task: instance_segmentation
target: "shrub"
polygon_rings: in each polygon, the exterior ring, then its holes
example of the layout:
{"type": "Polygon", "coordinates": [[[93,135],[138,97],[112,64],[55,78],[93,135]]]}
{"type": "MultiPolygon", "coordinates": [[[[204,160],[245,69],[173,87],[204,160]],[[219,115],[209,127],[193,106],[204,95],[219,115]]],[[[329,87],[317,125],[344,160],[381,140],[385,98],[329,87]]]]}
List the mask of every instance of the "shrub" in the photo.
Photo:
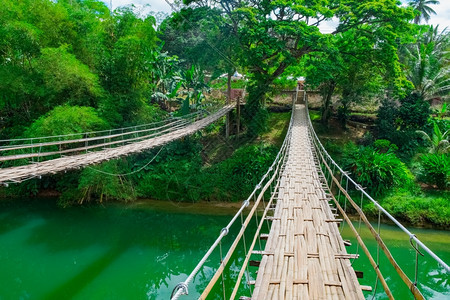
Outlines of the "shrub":
{"type": "MultiPolygon", "coordinates": [[[[269,117],[268,111],[264,108],[258,108],[260,109],[256,110],[251,118],[248,122],[247,129],[247,134],[251,137],[255,137],[262,133],[262,132],[267,131],[267,125],[268,115],[269,117]]],[[[250,116],[251,113],[248,111],[246,111],[247,116],[250,116]]]]}
{"type": "Polygon", "coordinates": [[[390,152],[388,151],[394,152],[398,150],[398,147],[394,144],[393,144],[388,140],[383,139],[379,139],[375,141],[373,146],[376,149],[381,153],[385,153],[390,152]]]}
{"type": "MultiPolygon", "coordinates": [[[[35,137],[57,135],[61,135],[107,129],[109,127],[108,123],[98,116],[97,112],[92,107],[69,106],[68,105],[55,107],[54,109],[31,124],[25,133],[25,137],[35,137]]],[[[73,135],[64,139],[74,138],[73,135]]]]}
{"type": "Polygon", "coordinates": [[[368,131],[364,133],[363,137],[358,140],[358,144],[363,146],[367,146],[371,145],[374,141],[374,138],[370,131],[368,131]]]}
{"type": "Polygon", "coordinates": [[[398,114],[398,107],[394,101],[387,99],[383,99],[377,113],[376,126],[377,131],[378,135],[378,138],[392,140],[392,135],[396,132],[397,126],[396,121],[398,114]]]}
{"type": "Polygon", "coordinates": [[[429,103],[423,100],[423,99],[418,93],[412,93],[400,100],[401,104],[398,110],[398,114],[401,130],[416,130],[424,128],[427,124],[427,121],[431,112],[429,103]]]}
{"type": "Polygon", "coordinates": [[[421,163],[421,167],[419,175],[419,180],[429,184],[436,185],[440,189],[444,189],[450,185],[450,155],[446,154],[428,154],[420,156],[421,163]]]}
{"type": "MultiPolygon", "coordinates": [[[[444,193],[439,195],[433,194],[424,194],[414,195],[403,189],[391,192],[378,202],[395,217],[402,220],[405,220],[415,225],[421,225],[425,223],[431,223],[439,226],[448,229],[450,225],[450,207],[448,204],[448,195],[444,193]]],[[[377,215],[378,210],[372,206],[368,213],[374,216],[377,215]]]]}
{"type": "Polygon", "coordinates": [[[116,160],[108,161],[96,166],[85,168],[81,173],[77,189],[69,189],[63,192],[63,194],[60,200],[60,205],[65,206],[72,204],[76,201],[80,204],[87,202],[94,201],[102,203],[111,200],[132,201],[137,197],[132,183],[126,176],[118,175],[121,174],[128,173],[131,171],[126,160],[116,160]]]}
{"type": "Polygon", "coordinates": [[[250,145],[239,149],[229,158],[203,171],[203,175],[202,184],[205,191],[206,198],[212,200],[224,200],[237,201],[247,197],[273,162],[277,152],[277,148],[273,146],[259,145],[250,145]]]}
{"type": "Polygon", "coordinates": [[[382,194],[394,186],[407,183],[411,183],[411,179],[408,177],[409,172],[404,164],[397,158],[393,152],[381,153],[377,150],[371,147],[360,147],[357,151],[347,152],[344,156],[344,167],[350,171],[355,177],[356,181],[360,183],[363,187],[368,187],[370,193],[374,195],[382,194]]]}

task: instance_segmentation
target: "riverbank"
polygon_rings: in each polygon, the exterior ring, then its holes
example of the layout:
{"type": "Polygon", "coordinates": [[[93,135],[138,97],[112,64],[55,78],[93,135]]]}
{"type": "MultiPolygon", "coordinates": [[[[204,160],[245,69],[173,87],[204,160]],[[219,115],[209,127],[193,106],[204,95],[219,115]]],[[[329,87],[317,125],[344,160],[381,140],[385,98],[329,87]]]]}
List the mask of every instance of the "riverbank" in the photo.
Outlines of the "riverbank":
{"type": "MultiPolygon", "coordinates": [[[[223,124],[212,125],[205,130],[205,134],[195,136],[169,144],[158,156],[153,150],[138,156],[110,162],[67,174],[60,174],[39,180],[35,179],[20,185],[12,185],[8,188],[0,189],[0,193],[5,197],[27,197],[31,193],[38,197],[58,197],[59,206],[81,205],[92,202],[101,204],[110,201],[121,201],[131,206],[146,203],[146,199],[156,199],[163,203],[167,202],[187,210],[193,202],[206,203],[205,207],[196,209],[211,211],[207,206],[211,203],[224,203],[216,205],[219,209],[240,204],[248,195],[271,164],[285,136],[290,115],[289,113],[270,113],[267,129],[259,138],[249,138],[244,134],[239,138],[232,136],[228,141],[223,138],[223,124]],[[127,173],[139,168],[156,155],[156,161],[132,176],[106,176],[100,172],[117,173],[127,173]]],[[[390,194],[375,198],[395,217],[404,223],[414,226],[450,230],[450,206],[443,195],[428,195],[394,190],[390,194]]],[[[317,133],[331,154],[342,153],[346,143],[362,138],[365,131],[361,129],[329,130],[315,122],[317,133]]],[[[370,217],[377,218],[377,211],[370,205],[363,208],[370,217]]],[[[312,112],[313,119],[318,115],[312,112]]]]}

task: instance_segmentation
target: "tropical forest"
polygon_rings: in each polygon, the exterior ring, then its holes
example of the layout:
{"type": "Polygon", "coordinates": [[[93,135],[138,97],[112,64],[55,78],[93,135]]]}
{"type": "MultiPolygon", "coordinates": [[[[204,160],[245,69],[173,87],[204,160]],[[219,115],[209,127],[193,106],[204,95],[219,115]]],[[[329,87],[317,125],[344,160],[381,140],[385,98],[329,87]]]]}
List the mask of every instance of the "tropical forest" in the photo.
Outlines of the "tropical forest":
{"type": "MultiPolygon", "coordinates": [[[[279,266],[263,293],[270,258],[278,255],[267,254],[282,213],[283,193],[294,199],[302,188],[308,196],[320,188],[331,207],[323,226],[315,223],[317,204],[288,207],[294,221],[296,208],[304,212],[305,229],[304,238],[310,238],[308,219],[317,225],[317,242],[326,227],[338,234],[349,256],[338,256],[354,268],[363,291],[355,292],[367,299],[446,299],[450,296],[450,229],[450,27],[432,22],[438,14],[450,21],[450,8],[446,0],[147,0],[0,0],[0,266],[0,299],[195,299],[235,299],[347,299],[352,288],[333,279],[339,271],[323,271],[326,297],[313,284],[315,271],[308,270],[306,284],[301,279],[301,261],[289,263],[288,252],[296,258],[297,233],[283,240],[295,250],[285,250],[286,270],[279,266]],[[303,185],[309,171],[315,179],[313,190],[303,185]],[[298,168],[307,160],[314,164],[306,170],[298,168]],[[301,127],[306,130],[301,141],[296,137],[301,127]],[[287,182],[299,185],[289,191],[287,182]],[[386,246],[386,257],[378,258],[386,246]],[[306,150],[293,151],[303,144],[306,150]],[[308,286],[303,295],[301,286],[308,286]]],[[[308,260],[323,260],[323,253],[308,246],[308,260]]]]}

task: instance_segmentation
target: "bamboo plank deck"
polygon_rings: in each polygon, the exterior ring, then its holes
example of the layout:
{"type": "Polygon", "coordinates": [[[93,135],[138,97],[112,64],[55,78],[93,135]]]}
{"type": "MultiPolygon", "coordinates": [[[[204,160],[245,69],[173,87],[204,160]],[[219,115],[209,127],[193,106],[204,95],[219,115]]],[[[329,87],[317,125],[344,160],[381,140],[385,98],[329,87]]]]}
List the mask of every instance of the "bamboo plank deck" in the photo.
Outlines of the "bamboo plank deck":
{"type": "Polygon", "coordinates": [[[311,143],[308,131],[305,106],[298,103],[295,108],[290,148],[286,165],[280,179],[277,201],[273,217],[269,218],[272,224],[264,251],[256,252],[262,257],[256,280],[252,299],[364,299],[359,283],[350,263],[350,258],[355,257],[346,253],[343,240],[338,229],[338,224],[329,206],[325,191],[322,186],[313,156],[311,143]]]}
{"type": "Polygon", "coordinates": [[[227,105],[215,113],[177,130],[170,132],[145,140],[117,147],[94,152],[64,157],[27,165],[0,169],[0,183],[11,181],[18,182],[28,178],[49,174],[53,174],[66,170],[75,169],[128,155],[146,150],[163,145],[180,138],[190,135],[199,130],[214,122],[221,117],[234,108],[234,105],[227,105]]]}

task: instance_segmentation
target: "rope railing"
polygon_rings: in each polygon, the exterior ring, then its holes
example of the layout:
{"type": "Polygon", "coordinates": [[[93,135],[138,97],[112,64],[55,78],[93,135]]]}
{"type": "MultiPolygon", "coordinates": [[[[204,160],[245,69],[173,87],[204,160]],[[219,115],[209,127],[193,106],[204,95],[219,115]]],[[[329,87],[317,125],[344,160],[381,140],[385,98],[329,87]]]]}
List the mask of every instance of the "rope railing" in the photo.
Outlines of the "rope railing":
{"type": "MultiPolygon", "coordinates": [[[[307,102],[305,98],[305,103],[308,120],[309,132],[314,145],[317,156],[320,158],[320,162],[323,166],[328,186],[334,183],[338,190],[339,195],[337,198],[333,195],[332,197],[341,213],[346,217],[347,200],[357,212],[360,218],[359,224],[364,223],[372,234],[377,243],[377,262],[369,255],[368,257],[377,274],[377,283],[380,279],[384,287],[383,280],[379,272],[379,251],[382,250],[394,268],[416,299],[423,299],[423,296],[417,287],[418,279],[418,255],[424,255],[420,252],[419,247],[437,262],[448,274],[450,270],[449,266],[425,245],[412,233],[407,229],[364,190],[364,188],[351,178],[333,159],[324,148],[313,128],[312,123],[309,117],[307,102]],[[397,263],[381,238],[380,233],[380,227],[378,223],[378,230],[375,230],[366,217],[362,210],[362,204],[364,199],[368,199],[378,210],[378,222],[380,223],[382,213],[408,236],[412,247],[416,254],[415,265],[415,272],[414,281],[410,279],[397,263]],[[349,194],[349,183],[353,185],[357,191],[361,193],[360,205],[356,204],[349,194]],[[342,194],[345,200],[344,209],[340,206],[338,200],[342,194]],[[346,181],[345,187],[341,186],[344,178],[346,181]],[[340,173],[340,179],[337,178],[340,173]]],[[[359,232],[355,231],[350,219],[346,218],[346,220],[355,234],[359,244],[367,254],[364,244],[359,236],[359,232]]],[[[385,289],[388,296],[391,294],[385,289]]]]}
{"type": "Polygon", "coordinates": [[[288,150],[292,128],[294,113],[292,112],[288,130],[283,143],[272,164],[251,193],[246,200],[242,202],[242,205],[226,226],[221,230],[219,236],[211,246],[197,265],[189,275],[185,281],[181,282],[174,287],[171,297],[171,300],[179,299],[180,296],[189,294],[188,289],[189,285],[194,279],[196,275],[203,267],[206,262],[217,247],[221,246],[221,242],[228,233],[233,224],[237,221],[242,214],[245,208],[249,207],[251,199],[254,199],[253,205],[244,222],[242,219],[241,228],[229,249],[225,257],[221,257],[220,265],[200,297],[200,299],[205,299],[210,292],[217,281],[223,274],[224,270],[243,235],[250,221],[254,215],[264,195],[274,182],[274,181],[279,175],[288,150]]]}
{"type": "Polygon", "coordinates": [[[0,156],[0,161],[10,161],[30,158],[51,156],[61,154],[65,154],[82,151],[91,150],[98,148],[103,148],[103,147],[127,143],[150,138],[182,128],[191,123],[191,121],[177,121],[160,127],[144,130],[131,132],[109,136],[104,136],[93,138],[89,138],[74,140],[69,140],[61,142],[53,142],[15,147],[8,149],[0,149],[0,151],[8,151],[31,148],[39,148],[39,152],[35,153],[18,154],[10,155],[0,156]],[[81,147],[72,148],[56,151],[42,151],[42,147],[59,146],[75,143],[80,143],[85,144],[81,147]],[[122,137],[122,139],[106,142],[106,140],[111,140],[118,137],[122,137]],[[88,144],[93,141],[103,141],[103,143],[88,144]],[[134,136],[124,139],[123,137],[128,136],[130,135],[134,136]],[[145,133],[146,135],[139,136],[140,133],[145,133]],[[154,131],[158,132],[153,133],[154,131]]]}
{"type": "MultiPolygon", "coordinates": [[[[267,221],[266,217],[272,204],[273,204],[276,197],[276,192],[280,186],[279,177],[281,176],[281,172],[275,172],[273,176],[277,176],[276,180],[273,180],[271,184],[275,182],[274,188],[270,198],[264,210],[259,222],[257,222],[257,228],[253,238],[252,242],[249,247],[248,252],[246,255],[234,287],[231,295],[229,299],[232,300],[236,297],[244,274],[248,265],[257,241],[259,240],[259,245],[262,251],[262,247],[260,241],[260,233],[262,228],[264,224],[264,220],[267,221]]],[[[281,165],[284,166],[286,162],[286,158],[278,163],[277,168],[281,165]]],[[[258,197],[263,197],[263,193],[260,193],[258,197]]],[[[247,280],[249,277],[247,274],[247,280]]]]}

